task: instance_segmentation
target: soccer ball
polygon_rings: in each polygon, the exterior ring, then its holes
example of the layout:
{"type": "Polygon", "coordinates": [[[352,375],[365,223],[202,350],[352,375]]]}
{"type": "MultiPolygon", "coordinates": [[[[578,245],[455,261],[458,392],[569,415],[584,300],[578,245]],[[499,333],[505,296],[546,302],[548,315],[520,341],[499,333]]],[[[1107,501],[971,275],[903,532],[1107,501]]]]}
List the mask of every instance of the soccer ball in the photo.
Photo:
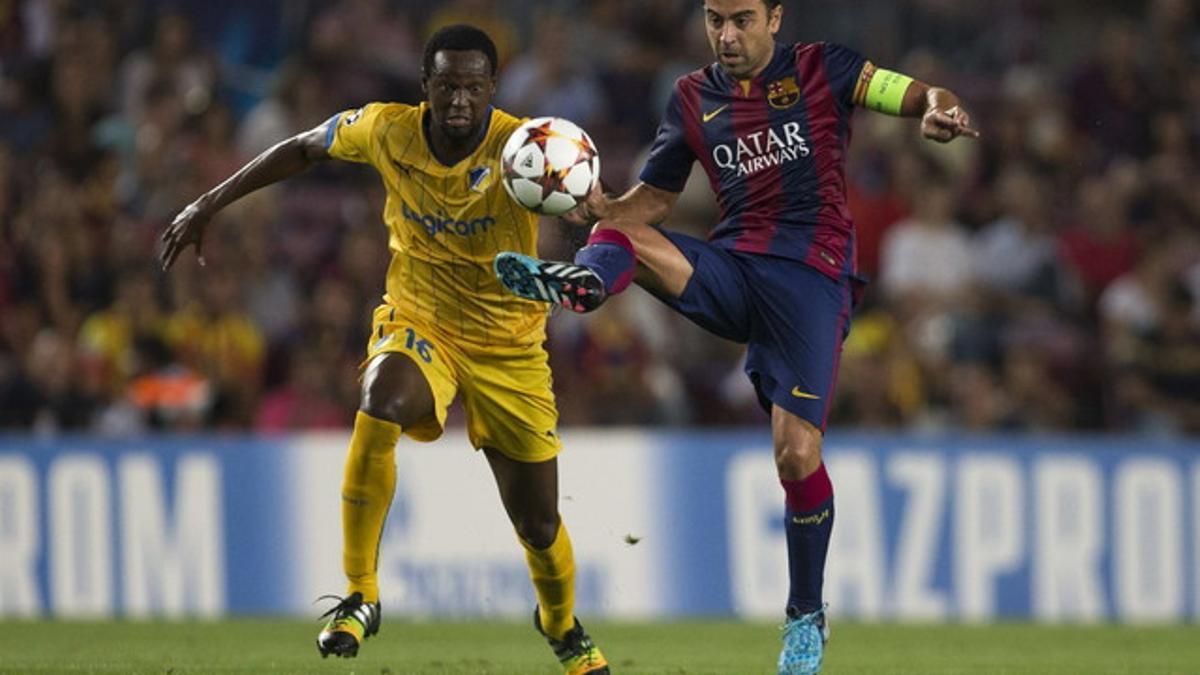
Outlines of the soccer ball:
{"type": "Polygon", "coordinates": [[[501,154],[502,182],[509,195],[521,206],[543,215],[556,216],[572,210],[587,197],[599,178],[600,167],[598,153],[592,139],[579,126],[565,119],[553,117],[541,117],[528,120],[515,130],[506,142],[501,154]]]}

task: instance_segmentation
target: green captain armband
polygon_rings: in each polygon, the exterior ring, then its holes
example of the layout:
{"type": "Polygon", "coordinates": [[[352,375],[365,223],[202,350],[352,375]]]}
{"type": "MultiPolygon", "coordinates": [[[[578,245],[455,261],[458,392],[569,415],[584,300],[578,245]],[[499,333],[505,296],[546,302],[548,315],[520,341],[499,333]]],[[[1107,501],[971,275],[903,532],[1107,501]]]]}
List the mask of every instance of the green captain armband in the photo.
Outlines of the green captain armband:
{"type": "Polygon", "coordinates": [[[883,69],[876,69],[869,82],[865,96],[865,107],[891,115],[901,115],[904,97],[909,85],[913,82],[913,78],[900,73],[883,69]]]}

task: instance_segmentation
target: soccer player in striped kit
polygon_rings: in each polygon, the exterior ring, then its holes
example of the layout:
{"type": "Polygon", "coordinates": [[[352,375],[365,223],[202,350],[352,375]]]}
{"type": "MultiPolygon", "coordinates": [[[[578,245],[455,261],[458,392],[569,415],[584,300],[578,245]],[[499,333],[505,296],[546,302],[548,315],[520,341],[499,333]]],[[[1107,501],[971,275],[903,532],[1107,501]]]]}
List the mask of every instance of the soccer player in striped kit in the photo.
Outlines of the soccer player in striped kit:
{"type": "Polygon", "coordinates": [[[717,62],[678,79],[638,185],[616,200],[595,192],[572,218],[581,223],[599,220],[573,264],[541,260],[520,253],[501,253],[495,261],[496,272],[509,291],[530,299],[561,303],[577,312],[589,311],[634,281],[708,331],[749,345],[745,369],[771,422],[776,465],[784,494],[790,584],[779,673],[819,673],[828,632],[822,595],[825,560],[834,515],[832,486],[822,461],[821,446],[835,383],[839,356],[860,282],[856,275],[854,226],[847,205],[845,167],[853,108],[864,107],[891,115],[919,118],[922,136],[940,142],[978,135],[955,93],[876,66],[851,49],[833,43],[785,44],[775,42],[782,14],[781,0],[704,0],[705,27],[717,62]],[[701,163],[717,196],[722,217],[705,241],[653,227],[668,217],[695,160],[701,163]]]}

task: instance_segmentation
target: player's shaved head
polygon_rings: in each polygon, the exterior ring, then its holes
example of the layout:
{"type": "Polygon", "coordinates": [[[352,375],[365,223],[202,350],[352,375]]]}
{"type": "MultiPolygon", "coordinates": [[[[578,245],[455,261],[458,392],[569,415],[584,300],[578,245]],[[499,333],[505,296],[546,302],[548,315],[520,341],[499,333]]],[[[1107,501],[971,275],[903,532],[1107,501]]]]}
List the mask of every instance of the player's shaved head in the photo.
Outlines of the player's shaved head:
{"type": "Polygon", "coordinates": [[[498,67],[498,54],[494,43],[484,30],[465,24],[454,24],[439,29],[426,43],[423,56],[423,75],[428,78],[433,72],[436,54],[441,51],[477,51],[483,53],[489,62],[491,75],[495,77],[498,67]]]}

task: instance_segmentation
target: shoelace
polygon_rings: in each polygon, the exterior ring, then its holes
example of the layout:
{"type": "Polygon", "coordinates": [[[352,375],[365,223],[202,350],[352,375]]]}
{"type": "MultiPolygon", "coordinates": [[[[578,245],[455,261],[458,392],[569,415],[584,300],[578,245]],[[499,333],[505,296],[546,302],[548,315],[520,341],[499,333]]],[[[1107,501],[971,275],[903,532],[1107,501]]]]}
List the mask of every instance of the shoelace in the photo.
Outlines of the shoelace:
{"type": "Polygon", "coordinates": [[[576,634],[573,630],[564,635],[564,640],[553,640],[552,646],[556,654],[564,651],[567,655],[565,660],[583,658],[588,659],[589,664],[594,658],[595,647],[587,634],[576,634]]]}
{"type": "Polygon", "coordinates": [[[354,610],[350,597],[344,597],[331,594],[327,594],[319,597],[314,601],[314,604],[323,600],[330,599],[338,601],[336,605],[318,617],[318,622],[332,615],[335,620],[341,620],[350,616],[354,610]]]}
{"type": "Polygon", "coordinates": [[[811,625],[817,629],[819,635],[823,637],[824,629],[824,615],[825,609],[823,606],[821,609],[802,616],[787,619],[784,624],[777,627],[787,636],[805,626],[811,625]]]}
{"type": "Polygon", "coordinates": [[[598,650],[592,642],[589,637],[585,635],[577,641],[576,647],[580,653],[571,658],[581,659],[578,665],[597,665],[599,662],[599,657],[598,650]]]}

